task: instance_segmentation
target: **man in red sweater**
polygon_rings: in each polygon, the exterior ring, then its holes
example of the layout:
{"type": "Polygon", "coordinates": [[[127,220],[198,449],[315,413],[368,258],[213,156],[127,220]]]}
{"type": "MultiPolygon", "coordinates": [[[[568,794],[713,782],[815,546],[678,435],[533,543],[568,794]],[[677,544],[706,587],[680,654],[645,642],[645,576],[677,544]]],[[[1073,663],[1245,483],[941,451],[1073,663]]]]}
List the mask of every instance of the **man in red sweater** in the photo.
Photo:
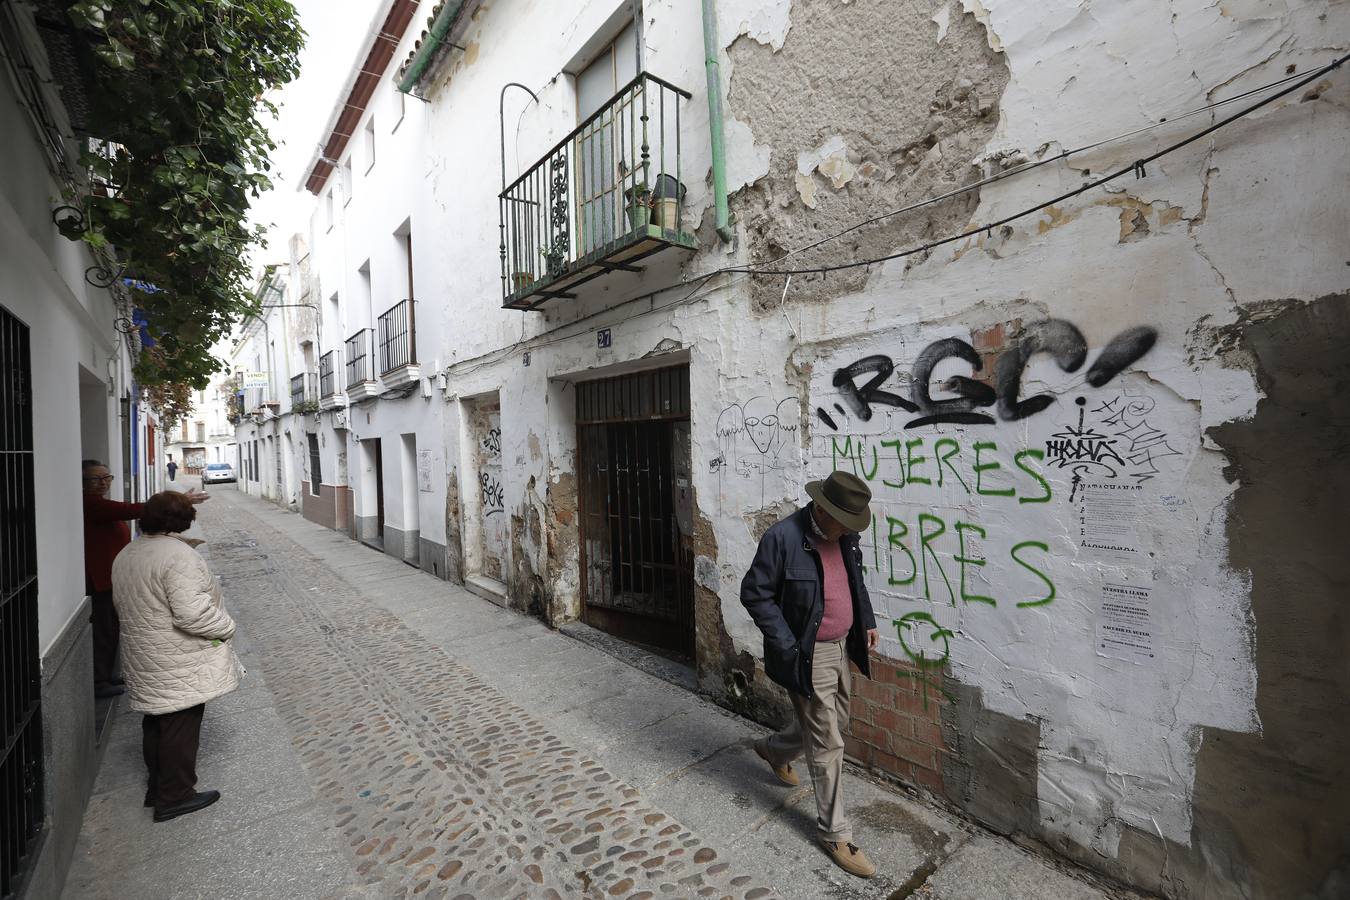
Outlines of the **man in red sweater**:
{"type": "MultiPolygon", "coordinates": [[[[105,465],[97,460],[87,459],[82,462],[84,539],[86,578],[86,590],[91,596],[91,614],[96,698],[112,697],[123,693],[122,679],[115,674],[120,627],[112,596],[111,569],[116,555],[132,540],[128,521],[140,518],[144,504],[114,501],[106,497],[114,477],[105,465]]],[[[185,494],[194,505],[208,499],[207,493],[192,490],[185,494]]]]}

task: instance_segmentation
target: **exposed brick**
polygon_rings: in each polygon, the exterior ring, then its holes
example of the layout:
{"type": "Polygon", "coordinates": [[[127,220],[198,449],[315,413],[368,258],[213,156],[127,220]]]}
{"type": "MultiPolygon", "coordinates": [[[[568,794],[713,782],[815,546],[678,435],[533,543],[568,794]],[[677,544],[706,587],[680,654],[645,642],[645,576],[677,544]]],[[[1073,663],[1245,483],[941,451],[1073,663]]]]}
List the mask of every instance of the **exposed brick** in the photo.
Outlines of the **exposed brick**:
{"type": "Polygon", "coordinates": [[[917,718],[911,719],[914,739],[918,742],[940,750],[945,748],[941,727],[938,723],[917,718]]]}
{"type": "Polygon", "coordinates": [[[974,348],[979,351],[996,350],[1004,346],[1006,339],[1006,331],[1003,323],[994,325],[972,331],[972,343],[974,348]]]}
{"type": "Polygon", "coordinates": [[[915,764],[915,766],[936,769],[936,759],[937,755],[933,747],[925,745],[911,739],[900,736],[894,736],[888,749],[892,750],[895,754],[915,764]]]}
{"type": "Polygon", "coordinates": [[[912,734],[909,717],[897,712],[893,709],[878,708],[872,713],[871,724],[890,733],[908,737],[912,734]]]}
{"type": "Polygon", "coordinates": [[[941,708],[939,701],[940,695],[935,691],[930,689],[926,697],[921,693],[914,694],[900,693],[895,695],[894,709],[927,721],[940,721],[941,708]]]}
{"type": "Polygon", "coordinates": [[[884,707],[894,707],[896,693],[893,686],[879,683],[865,679],[857,687],[856,695],[884,707]]]}
{"type": "Polygon", "coordinates": [[[880,750],[874,750],[872,756],[872,765],[890,775],[908,780],[912,778],[911,773],[912,767],[910,763],[890,753],[880,750]]]}
{"type": "Polygon", "coordinates": [[[862,698],[855,696],[850,699],[850,717],[853,720],[871,723],[872,719],[871,715],[872,705],[862,698]]]}
{"type": "Polygon", "coordinates": [[[940,796],[946,794],[941,773],[937,771],[917,766],[912,766],[912,777],[914,782],[920,786],[927,789],[940,796]]]}
{"type": "Polygon", "coordinates": [[[880,749],[887,750],[891,749],[891,735],[887,732],[874,726],[863,723],[855,723],[853,730],[853,736],[864,743],[869,744],[880,749]]]}
{"type": "Polygon", "coordinates": [[[871,766],[873,748],[863,743],[851,736],[844,735],[845,755],[863,766],[871,766]]]}

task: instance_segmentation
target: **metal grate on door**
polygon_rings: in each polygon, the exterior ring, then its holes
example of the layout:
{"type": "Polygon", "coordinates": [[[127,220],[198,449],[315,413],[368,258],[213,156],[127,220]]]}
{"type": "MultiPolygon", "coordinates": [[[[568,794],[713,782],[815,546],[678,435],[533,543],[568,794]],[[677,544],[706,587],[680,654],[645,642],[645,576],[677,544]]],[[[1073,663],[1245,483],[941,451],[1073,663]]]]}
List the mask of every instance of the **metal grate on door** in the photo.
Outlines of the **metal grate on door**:
{"type": "Polygon", "coordinates": [[[9,898],[18,888],[19,877],[31,862],[30,854],[43,823],[43,764],[40,667],[37,642],[37,576],[33,457],[31,370],[28,327],[0,308],[0,514],[4,522],[0,534],[0,898],[9,898]]]}
{"type": "Polygon", "coordinates": [[[688,426],[689,401],[687,368],[674,368],[578,384],[578,445],[584,610],[587,623],[625,638],[690,657],[693,651],[694,621],[690,529],[680,516],[680,498],[687,493],[688,426]]]}

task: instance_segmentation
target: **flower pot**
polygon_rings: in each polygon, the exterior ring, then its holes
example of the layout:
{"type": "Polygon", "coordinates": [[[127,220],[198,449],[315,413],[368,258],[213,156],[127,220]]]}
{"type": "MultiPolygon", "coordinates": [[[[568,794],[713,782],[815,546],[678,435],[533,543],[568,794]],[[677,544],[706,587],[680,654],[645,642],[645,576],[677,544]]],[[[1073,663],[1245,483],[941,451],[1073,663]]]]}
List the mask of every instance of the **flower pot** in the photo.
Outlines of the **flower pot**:
{"type": "Polygon", "coordinates": [[[666,230],[679,231],[680,227],[679,214],[679,201],[673,197],[663,197],[653,201],[652,217],[653,223],[666,230]]]}
{"type": "Polygon", "coordinates": [[[645,202],[630,202],[626,208],[627,215],[631,228],[635,230],[646,228],[651,220],[652,210],[649,204],[645,202]]]}
{"type": "Polygon", "coordinates": [[[511,277],[511,281],[513,293],[518,293],[528,288],[534,281],[533,273],[529,272],[518,271],[513,273],[511,277]]]}
{"type": "Polygon", "coordinates": [[[652,211],[651,206],[651,194],[645,183],[639,182],[624,190],[627,217],[633,230],[643,229],[650,223],[652,211]]]}
{"type": "Polygon", "coordinates": [[[674,199],[682,202],[686,193],[686,187],[674,177],[668,174],[662,173],[656,177],[651,196],[656,199],[674,199]]]}

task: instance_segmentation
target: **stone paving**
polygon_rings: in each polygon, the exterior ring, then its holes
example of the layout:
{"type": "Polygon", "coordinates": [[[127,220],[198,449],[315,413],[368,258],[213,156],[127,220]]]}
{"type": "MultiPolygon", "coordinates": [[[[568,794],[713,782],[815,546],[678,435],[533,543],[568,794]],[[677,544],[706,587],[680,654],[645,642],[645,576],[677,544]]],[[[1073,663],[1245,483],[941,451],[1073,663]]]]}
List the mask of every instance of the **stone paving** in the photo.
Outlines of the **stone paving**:
{"type": "Polygon", "coordinates": [[[250,671],[241,690],[206,706],[200,786],[223,789],[223,802],[201,813],[156,826],[140,806],[139,716],[124,713],[116,720],[64,895],[71,900],[414,898],[815,898],[925,897],[946,900],[1094,900],[1118,895],[947,814],[849,773],[845,784],[857,834],[882,868],[875,881],[856,880],[834,868],[812,842],[811,790],[778,787],[748,747],[763,729],[571,637],[489,603],[291,514],[224,487],[202,514],[207,556],[241,629],[235,643],[250,671]]]}
{"type": "Polygon", "coordinates": [[[252,625],[268,682],[286,684],[277,707],[317,788],[335,803],[336,823],[353,855],[357,873],[389,897],[624,897],[685,896],[762,898],[773,893],[720,860],[717,851],[589,758],[401,623],[325,570],[304,574],[256,553],[257,542],[235,522],[214,529],[213,555],[229,601],[252,625]]]}

